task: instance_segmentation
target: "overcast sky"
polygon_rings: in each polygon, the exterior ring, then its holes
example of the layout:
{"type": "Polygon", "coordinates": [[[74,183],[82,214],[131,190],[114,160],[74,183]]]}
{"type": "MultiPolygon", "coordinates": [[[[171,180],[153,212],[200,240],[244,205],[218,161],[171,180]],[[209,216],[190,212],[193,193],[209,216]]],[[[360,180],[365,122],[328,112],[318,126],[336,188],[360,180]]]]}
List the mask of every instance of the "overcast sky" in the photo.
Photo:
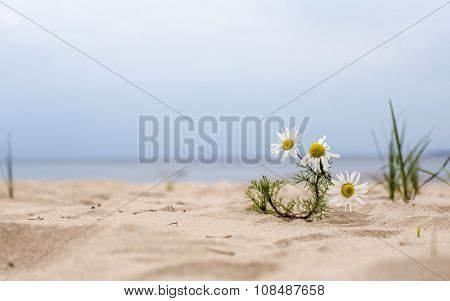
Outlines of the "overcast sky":
{"type": "MultiPolygon", "coordinates": [[[[186,115],[253,115],[264,117],[276,108],[443,4],[444,0],[364,1],[205,1],[109,1],[3,0],[19,11],[147,90],[186,115]]],[[[0,137],[5,137],[7,131],[12,133],[16,158],[63,158],[134,157],[137,151],[137,115],[177,115],[167,108],[84,57],[0,3],[0,137]]],[[[334,149],[343,154],[375,154],[370,132],[373,128],[381,134],[381,124],[388,128],[388,99],[392,98],[398,112],[407,119],[407,137],[411,144],[433,128],[431,150],[450,150],[450,144],[450,4],[438,12],[278,112],[278,116],[312,116],[304,140],[309,141],[325,133],[334,149]]]]}

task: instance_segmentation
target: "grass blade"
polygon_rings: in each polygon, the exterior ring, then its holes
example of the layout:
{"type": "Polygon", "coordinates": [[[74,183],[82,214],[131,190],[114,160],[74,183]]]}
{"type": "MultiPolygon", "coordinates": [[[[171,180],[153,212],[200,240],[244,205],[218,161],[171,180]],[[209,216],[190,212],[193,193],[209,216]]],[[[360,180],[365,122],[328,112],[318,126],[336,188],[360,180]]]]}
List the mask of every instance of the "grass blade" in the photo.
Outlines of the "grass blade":
{"type": "Polygon", "coordinates": [[[14,198],[14,187],[13,166],[13,159],[11,141],[10,135],[8,133],[7,138],[7,148],[5,157],[6,171],[6,177],[5,182],[8,193],[9,198],[12,199],[14,198]]]}
{"type": "Polygon", "coordinates": [[[402,190],[403,197],[405,202],[408,202],[410,199],[410,197],[408,189],[407,180],[404,161],[403,159],[402,148],[402,143],[399,135],[396,118],[395,116],[393,107],[391,99],[389,99],[390,110],[391,114],[393,130],[394,134],[395,142],[397,150],[397,154],[399,167],[399,172],[401,177],[403,189],[402,190]]]}
{"type": "Polygon", "coordinates": [[[419,187],[419,189],[432,180],[437,177],[439,173],[443,171],[446,167],[450,159],[448,156],[446,160],[438,171],[431,175],[431,177],[424,181],[419,187]]]}

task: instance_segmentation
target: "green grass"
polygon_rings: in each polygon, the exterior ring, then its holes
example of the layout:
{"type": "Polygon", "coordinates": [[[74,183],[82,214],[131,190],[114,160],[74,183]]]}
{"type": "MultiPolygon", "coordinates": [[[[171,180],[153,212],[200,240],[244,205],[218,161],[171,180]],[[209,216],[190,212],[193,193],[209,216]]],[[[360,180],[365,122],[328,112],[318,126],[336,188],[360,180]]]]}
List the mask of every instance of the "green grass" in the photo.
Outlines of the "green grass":
{"type": "Polygon", "coordinates": [[[9,198],[12,199],[14,198],[14,187],[13,166],[13,159],[11,143],[10,135],[8,133],[6,144],[7,142],[7,150],[5,156],[6,176],[4,176],[4,180],[5,184],[8,194],[9,198]]]}
{"type": "MultiPolygon", "coordinates": [[[[423,186],[434,179],[438,179],[448,184],[449,183],[438,175],[444,171],[449,160],[448,158],[437,172],[431,172],[421,167],[421,159],[430,142],[430,133],[421,139],[410,149],[406,149],[405,141],[406,130],[404,126],[400,132],[398,123],[391,100],[389,100],[390,115],[392,127],[388,145],[387,163],[382,166],[382,177],[379,182],[384,183],[387,188],[390,200],[395,200],[398,195],[407,203],[414,198],[420,191],[423,186]],[[420,184],[420,174],[425,174],[430,177],[420,184]]],[[[374,139],[380,157],[382,157],[375,134],[374,139]]]]}
{"type": "Polygon", "coordinates": [[[166,191],[169,192],[173,191],[174,189],[174,183],[172,181],[168,181],[170,182],[167,182],[166,187],[166,191]]]}

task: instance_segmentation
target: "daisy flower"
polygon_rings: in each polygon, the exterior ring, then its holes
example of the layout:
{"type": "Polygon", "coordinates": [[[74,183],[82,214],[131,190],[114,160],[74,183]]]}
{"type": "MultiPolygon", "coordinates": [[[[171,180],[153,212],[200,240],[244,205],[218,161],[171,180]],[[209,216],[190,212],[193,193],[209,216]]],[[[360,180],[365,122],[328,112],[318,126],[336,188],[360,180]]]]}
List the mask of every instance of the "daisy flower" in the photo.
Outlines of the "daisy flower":
{"type": "Polygon", "coordinates": [[[271,152],[274,158],[278,157],[281,153],[281,161],[284,162],[288,155],[290,155],[294,158],[298,155],[298,150],[297,145],[301,135],[294,126],[294,128],[282,130],[277,134],[280,141],[277,143],[271,144],[271,152]]]}
{"type": "Polygon", "coordinates": [[[303,166],[310,164],[314,171],[317,172],[321,170],[320,164],[322,165],[323,171],[327,171],[329,167],[329,160],[332,158],[339,158],[340,155],[329,152],[330,148],[328,144],[324,142],[327,136],[324,136],[318,140],[320,141],[311,144],[309,151],[309,153],[304,156],[301,162],[303,166]]]}
{"type": "Polygon", "coordinates": [[[330,194],[334,196],[329,202],[338,206],[345,205],[345,212],[347,212],[347,206],[349,206],[349,212],[353,211],[352,210],[352,201],[355,201],[359,203],[359,205],[363,205],[366,203],[361,199],[367,196],[364,195],[368,190],[368,183],[358,184],[361,174],[355,171],[350,175],[346,170],[346,177],[343,173],[336,174],[337,180],[333,178],[333,184],[334,186],[330,188],[330,194]]]}

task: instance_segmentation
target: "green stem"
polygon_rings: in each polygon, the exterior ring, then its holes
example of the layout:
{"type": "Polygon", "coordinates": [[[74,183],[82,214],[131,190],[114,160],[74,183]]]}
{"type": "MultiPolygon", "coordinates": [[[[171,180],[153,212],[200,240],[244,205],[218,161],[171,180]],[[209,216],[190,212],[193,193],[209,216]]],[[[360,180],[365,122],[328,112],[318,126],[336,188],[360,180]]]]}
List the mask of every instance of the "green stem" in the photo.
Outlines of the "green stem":
{"type": "Polygon", "coordinates": [[[269,198],[268,201],[271,206],[278,215],[284,218],[293,219],[307,219],[310,217],[311,213],[307,213],[309,214],[303,216],[291,214],[284,213],[279,210],[278,208],[273,202],[271,198],[269,198]]]}
{"type": "MultiPolygon", "coordinates": [[[[308,165],[306,165],[310,172],[314,174],[315,178],[314,189],[315,198],[314,203],[314,209],[308,213],[308,217],[310,216],[317,211],[318,204],[320,197],[319,183],[320,179],[322,176],[326,176],[325,172],[324,172],[322,163],[320,161],[320,173],[319,173],[314,170],[308,165]]],[[[302,161],[302,159],[301,155],[297,153],[297,155],[302,161]]]]}

